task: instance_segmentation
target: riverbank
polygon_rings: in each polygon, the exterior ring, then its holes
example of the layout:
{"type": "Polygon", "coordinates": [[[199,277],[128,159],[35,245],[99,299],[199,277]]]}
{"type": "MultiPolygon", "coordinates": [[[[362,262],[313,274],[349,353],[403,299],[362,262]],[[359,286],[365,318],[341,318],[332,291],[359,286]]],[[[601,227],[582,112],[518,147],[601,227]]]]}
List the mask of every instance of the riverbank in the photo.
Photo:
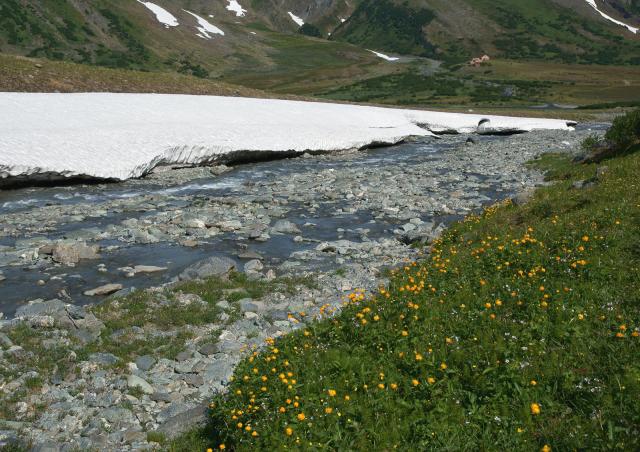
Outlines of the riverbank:
{"type": "Polygon", "coordinates": [[[239,178],[246,169],[237,169],[210,180],[199,170],[178,170],[181,186],[168,186],[164,174],[157,174],[152,191],[145,181],[132,181],[128,185],[86,192],[39,189],[27,193],[36,203],[21,207],[18,198],[3,217],[6,256],[15,256],[14,266],[2,268],[7,278],[0,286],[11,284],[25,273],[34,273],[30,284],[21,284],[22,291],[39,290],[61,294],[58,302],[15,303],[20,320],[3,322],[2,378],[5,437],[22,436],[36,445],[65,444],[68,449],[97,447],[103,450],[141,449],[203,421],[211,393],[224,388],[242,356],[269,337],[278,337],[298,329],[309,319],[340,307],[345,299],[373,291],[386,281],[387,270],[420,257],[419,243],[431,242],[446,225],[486,205],[543,184],[541,173],[523,164],[549,151],[575,154],[589,129],[574,132],[542,131],[504,138],[446,137],[436,143],[413,143],[403,147],[290,160],[269,167],[253,166],[248,178],[239,178]],[[130,281],[129,287],[145,279],[167,274],[169,286],[131,294],[123,293],[91,310],[68,299],[96,287],[130,281]],[[167,243],[174,258],[182,250],[219,251],[223,243],[234,244],[233,252],[185,272],[179,264],[172,268],[165,260],[141,262],[142,256],[153,256],[158,245],[167,243]],[[105,246],[98,259],[63,263],[57,236],[65,243],[105,246]],[[214,195],[206,194],[222,176],[241,183],[214,195]],[[224,279],[234,265],[247,276],[224,279]],[[82,269],[91,267],[101,279],[89,280],[82,269]],[[132,251],[121,261],[114,258],[122,247],[132,251]],[[145,191],[139,197],[124,196],[137,186],[145,191]],[[192,282],[192,277],[213,277],[204,283],[192,282]],[[284,167],[299,170],[282,174],[284,167]],[[88,204],[83,195],[95,195],[88,204]],[[63,193],[73,198],[55,197],[63,193]]]}
{"type": "Polygon", "coordinates": [[[640,349],[640,253],[640,189],[637,178],[640,160],[637,150],[596,164],[572,164],[566,155],[549,155],[533,163],[548,174],[554,185],[540,189],[526,205],[506,201],[456,224],[431,246],[429,258],[408,263],[393,274],[389,285],[374,294],[351,296],[338,316],[310,324],[303,330],[268,343],[264,351],[252,355],[239,365],[227,393],[212,401],[213,426],[190,438],[197,445],[235,450],[310,449],[530,450],[639,449],[639,408],[636,402],[640,396],[638,356],[640,349]]]}

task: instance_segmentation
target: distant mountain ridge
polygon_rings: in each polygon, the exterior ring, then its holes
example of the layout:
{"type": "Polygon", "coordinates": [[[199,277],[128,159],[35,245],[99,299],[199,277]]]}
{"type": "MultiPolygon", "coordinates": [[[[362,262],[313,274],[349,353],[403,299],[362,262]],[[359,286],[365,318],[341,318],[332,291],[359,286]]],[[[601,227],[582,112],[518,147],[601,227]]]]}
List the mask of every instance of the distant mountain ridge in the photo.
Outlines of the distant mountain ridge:
{"type": "Polygon", "coordinates": [[[303,36],[299,32],[337,42],[349,43],[361,48],[361,53],[341,47],[334,48],[355,62],[375,58],[364,53],[367,49],[398,54],[428,57],[453,62],[461,62],[484,53],[503,58],[552,60],[567,63],[640,64],[640,36],[630,31],[640,26],[640,0],[153,0],[3,0],[0,4],[0,52],[65,60],[115,67],[139,68],[144,70],[167,69],[203,76],[222,73],[230,68],[268,67],[277,63],[274,59],[282,45],[303,42],[312,46],[319,42],[303,36]],[[277,34],[298,35],[300,40],[281,38],[277,34]]]}

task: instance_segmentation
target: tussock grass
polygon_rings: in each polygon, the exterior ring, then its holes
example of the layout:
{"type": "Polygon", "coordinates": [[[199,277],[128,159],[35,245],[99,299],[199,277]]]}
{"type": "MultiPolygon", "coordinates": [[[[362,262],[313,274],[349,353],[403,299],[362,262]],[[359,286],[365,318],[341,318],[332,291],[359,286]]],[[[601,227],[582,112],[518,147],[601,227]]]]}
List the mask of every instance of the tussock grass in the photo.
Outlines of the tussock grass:
{"type": "Polygon", "coordinates": [[[573,164],[554,156],[536,162],[558,182],[539,191],[528,206],[501,204],[454,226],[434,245],[429,258],[397,270],[389,287],[374,294],[353,293],[337,316],[313,322],[304,330],[272,342],[239,365],[227,395],[217,397],[211,402],[215,435],[194,444],[237,450],[325,449],[418,450],[637,450],[640,446],[640,280],[640,155],[636,153],[607,161],[609,169],[592,189],[572,190],[572,181],[593,177],[595,166],[573,164]]]}

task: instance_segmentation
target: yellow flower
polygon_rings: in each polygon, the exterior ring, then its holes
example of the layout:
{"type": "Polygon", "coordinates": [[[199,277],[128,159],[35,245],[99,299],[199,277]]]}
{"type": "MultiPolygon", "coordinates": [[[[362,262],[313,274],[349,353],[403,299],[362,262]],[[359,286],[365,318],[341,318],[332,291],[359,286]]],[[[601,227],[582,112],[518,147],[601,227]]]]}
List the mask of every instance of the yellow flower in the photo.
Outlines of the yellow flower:
{"type": "Polygon", "coordinates": [[[280,413],[285,413],[286,411],[287,410],[283,407],[280,407],[279,410],[280,413]]]}
{"type": "Polygon", "coordinates": [[[401,332],[402,336],[407,337],[409,335],[408,331],[405,330],[401,332]]]}
{"type": "Polygon", "coordinates": [[[541,409],[540,405],[536,403],[532,403],[530,406],[530,408],[532,415],[538,415],[541,413],[541,409]]]}
{"type": "Polygon", "coordinates": [[[348,401],[350,400],[350,396],[349,395],[345,395],[344,398],[344,400],[348,401]]]}
{"type": "Polygon", "coordinates": [[[213,452],[213,449],[212,448],[208,448],[207,451],[208,452],[213,452]]]}
{"type": "Polygon", "coordinates": [[[423,360],[423,356],[421,354],[417,353],[415,355],[415,360],[417,361],[421,361],[423,360]]]}
{"type": "Polygon", "coordinates": [[[418,380],[417,379],[413,379],[412,382],[412,384],[414,387],[419,385],[420,384],[418,380]]]}
{"type": "Polygon", "coordinates": [[[333,412],[333,408],[329,407],[325,408],[325,413],[327,414],[331,414],[333,412]]]}
{"type": "Polygon", "coordinates": [[[398,386],[396,383],[392,383],[390,386],[392,390],[397,390],[398,386]]]}
{"type": "Polygon", "coordinates": [[[378,388],[382,390],[385,389],[385,385],[383,383],[379,383],[381,384],[378,384],[378,388]]]}
{"type": "Polygon", "coordinates": [[[305,414],[303,413],[301,413],[297,415],[297,419],[300,421],[304,421],[306,418],[305,414]]]}
{"type": "Polygon", "coordinates": [[[587,242],[590,240],[589,236],[586,235],[582,237],[582,241],[587,242]]]}
{"type": "Polygon", "coordinates": [[[253,437],[257,437],[258,435],[259,434],[255,431],[253,431],[252,434],[253,437]]]}
{"type": "Polygon", "coordinates": [[[551,452],[552,450],[552,448],[548,445],[544,445],[542,449],[541,448],[541,452],[551,452]]]}
{"type": "Polygon", "coordinates": [[[530,383],[532,386],[536,386],[537,385],[537,381],[535,380],[531,380],[530,383]]]}
{"type": "Polygon", "coordinates": [[[293,429],[289,427],[287,428],[286,428],[285,432],[287,436],[292,436],[293,432],[293,429]]]}
{"type": "Polygon", "coordinates": [[[443,362],[444,363],[441,363],[440,367],[442,370],[446,370],[448,368],[447,364],[443,362]]]}
{"type": "Polygon", "coordinates": [[[336,396],[337,392],[335,390],[331,389],[329,390],[328,391],[329,396],[334,397],[336,396]]]}
{"type": "Polygon", "coordinates": [[[224,450],[226,449],[226,445],[224,444],[220,444],[219,447],[220,450],[224,450]]]}
{"type": "Polygon", "coordinates": [[[241,422],[237,424],[237,428],[240,429],[244,428],[243,427],[243,422],[242,424],[241,422]]]}
{"type": "Polygon", "coordinates": [[[436,380],[435,378],[431,377],[430,376],[427,380],[428,383],[432,385],[433,384],[435,384],[436,380]]]}

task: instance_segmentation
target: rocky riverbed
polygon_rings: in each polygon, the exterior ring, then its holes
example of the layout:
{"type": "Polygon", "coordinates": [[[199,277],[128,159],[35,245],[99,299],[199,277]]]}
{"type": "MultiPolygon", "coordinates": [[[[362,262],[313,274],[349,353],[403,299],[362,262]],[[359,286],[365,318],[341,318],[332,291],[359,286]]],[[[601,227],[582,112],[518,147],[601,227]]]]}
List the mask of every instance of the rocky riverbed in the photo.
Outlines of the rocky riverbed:
{"type": "Polygon", "coordinates": [[[546,152],[577,153],[580,142],[598,126],[580,127],[576,132],[544,131],[508,137],[446,136],[392,147],[226,167],[162,170],[144,179],[112,185],[36,188],[0,193],[0,365],[0,443],[24,439],[37,450],[138,450],[157,446],[162,435],[170,437],[205,419],[207,399],[223,389],[240,357],[269,338],[283,335],[319,315],[329,315],[347,296],[374,290],[385,282],[386,270],[421,257],[421,243],[429,243],[451,222],[496,201],[516,196],[526,200],[526,193],[543,182],[543,177],[524,164],[546,152]]]}

